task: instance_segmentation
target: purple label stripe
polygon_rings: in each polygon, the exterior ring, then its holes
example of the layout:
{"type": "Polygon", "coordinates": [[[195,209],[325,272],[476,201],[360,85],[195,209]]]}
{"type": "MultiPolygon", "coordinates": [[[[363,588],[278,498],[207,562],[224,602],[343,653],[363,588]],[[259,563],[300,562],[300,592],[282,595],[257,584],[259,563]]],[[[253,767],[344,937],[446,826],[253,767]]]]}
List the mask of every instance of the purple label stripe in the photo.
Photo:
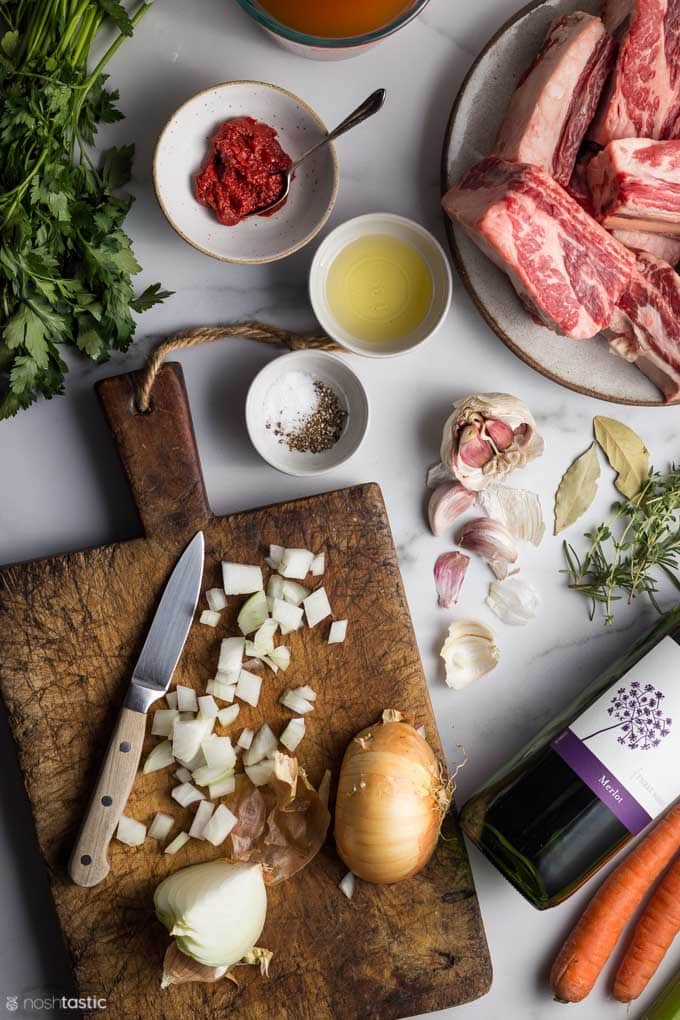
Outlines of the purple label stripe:
{"type": "Polygon", "coordinates": [[[636,835],[646,827],[652,818],[617,778],[583,742],[568,728],[552,742],[551,747],[573,770],[589,788],[611,811],[632,834],[636,835]]]}

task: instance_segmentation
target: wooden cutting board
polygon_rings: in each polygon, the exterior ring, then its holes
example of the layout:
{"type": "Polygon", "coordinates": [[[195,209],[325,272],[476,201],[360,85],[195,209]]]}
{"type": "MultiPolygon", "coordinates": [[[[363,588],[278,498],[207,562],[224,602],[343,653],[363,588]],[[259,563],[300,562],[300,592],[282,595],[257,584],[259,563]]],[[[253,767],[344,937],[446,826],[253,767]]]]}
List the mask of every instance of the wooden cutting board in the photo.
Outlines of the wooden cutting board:
{"type": "MultiPolygon", "coordinates": [[[[176,868],[215,856],[215,849],[193,840],[174,857],[162,855],[153,839],[136,849],[112,843],[110,875],[101,885],[87,890],[69,883],[64,867],[161,589],[184,543],[201,527],[206,537],[205,589],[220,584],[220,559],[262,563],[269,543],[326,551],[327,569],[324,581],[336,616],[350,619],[348,638],[343,645],[327,646],[327,624],[291,635],[292,664],[285,678],[268,676],[258,709],[242,706],[238,724],[257,726],[266,720],[279,730],[289,714],[276,702],[283,688],[309,682],[319,692],[318,710],[311,714],[299,757],[315,785],[329,766],[335,782],[344,750],[351,737],[390,707],[414,713],[439,757],[442,753],[381,493],[374,483],[222,518],[213,517],[208,505],[180,366],[167,364],[154,387],[152,412],[143,416],[132,411],[133,375],[103,380],[97,388],[120,451],[147,536],[141,539],[0,570],[0,681],[58,913],[82,995],[106,996],[110,1020],[184,1020],[232,1015],[242,1020],[357,1020],[397,1018],[451,1006],[484,994],[491,984],[491,966],[467,857],[454,814],[447,819],[446,834],[428,867],[419,876],[389,888],[360,883],[351,902],[337,890],[344,871],[331,842],[303,872],[270,892],[267,923],[259,943],[275,951],[269,980],[241,967],[239,988],[226,981],[211,986],[191,984],[160,991],[161,961],[169,939],[153,914],[152,895],[159,881],[176,868]]],[[[233,633],[238,599],[231,599],[219,630],[194,626],[174,679],[202,690],[215,671],[220,636],[233,633]]],[[[168,810],[187,829],[192,809],[182,809],[169,797],[171,769],[137,778],[127,812],[147,824],[157,810],[168,810]]]]}

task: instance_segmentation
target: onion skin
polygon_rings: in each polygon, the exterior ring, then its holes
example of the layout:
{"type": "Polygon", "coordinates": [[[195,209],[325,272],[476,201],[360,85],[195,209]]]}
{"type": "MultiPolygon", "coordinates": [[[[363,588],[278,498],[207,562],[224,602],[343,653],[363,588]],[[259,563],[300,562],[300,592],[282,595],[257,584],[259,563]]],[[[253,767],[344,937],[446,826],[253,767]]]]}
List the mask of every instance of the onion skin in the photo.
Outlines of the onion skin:
{"type": "Polygon", "coordinates": [[[335,811],[335,836],[337,851],[348,868],[365,881],[378,884],[392,884],[413,876],[427,864],[437,844],[442,820],[450,800],[447,784],[442,780],[440,766],[427,741],[410,725],[404,722],[387,722],[363,729],[348,745],[340,771],[335,811]]]}

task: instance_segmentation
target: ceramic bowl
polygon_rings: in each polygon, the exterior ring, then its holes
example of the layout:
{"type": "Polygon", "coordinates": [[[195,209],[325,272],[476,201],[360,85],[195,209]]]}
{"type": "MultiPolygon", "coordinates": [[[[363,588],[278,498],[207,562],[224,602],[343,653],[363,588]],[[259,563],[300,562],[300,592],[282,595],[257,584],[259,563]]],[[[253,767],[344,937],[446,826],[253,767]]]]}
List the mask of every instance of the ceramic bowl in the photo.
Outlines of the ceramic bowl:
{"type": "Polygon", "coordinates": [[[251,384],[246,401],[246,423],[251,442],[262,458],[275,468],[290,475],[305,476],[327,472],[346,462],[359,448],[365,436],[369,421],[369,408],[367,395],[358,377],[341,358],[321,351],[297,351],[275,358],[260,371],[251,384]],[[335,445],[328,450],[318,453],[303,453],[291,450],[276,436],[273,428],[267,427],[268,419],[267,397],[272,386],[284,375],[292,370],[309,373],[314,379],[326,384],[334,391],[347,415],[344,431],[335,445]]]}
{"type": "Polygon", "coordinates": [[[200,251],[222,261],[243,264],[261,264],[285,258],[311,241],[328,219],[335,203],[339,176],[335,151],[332,142],[309,158],[296,172],[286,204],[269,217],[250,217],[233,227],[220,224],[212,211],[199,203],[193,194],[193,178],[204,162],[213,133],[221,123],[233,117],[250,116],[273,127],[285,152],[294,160],[327,133],[326,127],[314,111],[298,97],[275,85],[254,81],[236,81],[215,85],[193,96],[172,115],[159,137],[153,160],[154,186],[159,203],[170,224],[182,238],[200,251]]]}
{"type": "Polygon", "coordinates": [[[309,282],[310,299],[316,316],[326,333],[346,348],[369,357],[387,357],[403,354],[421,345],[437,331],[449,311],[452,294],[452,276],[448,259],[442,247],[430,232],[412,220],[393,214],[382,213],[364,215],[350,220],[336,228],[326,237],[317,250],[311,266],[309,282]],[[415,330],[393,341],[382,343],[378,346],[350,333],[337,321],[328,304],[326,289],[329,270],[335,258],[348,244],[362,237],[380,234],[394,236],[414,247],[424,260],[430,271],[433,287],[433,298],[428,313],[415,330]]]}
{"type": "Polygon", "coordinates": [[[363,53],[402,28],[412,20],[426,7],[429,0],[413,0],[404,4],[404,10],[396,17],[380,28],[354,37],[332,38],[313,35],[291,28],[277,19],[262,7],[258,0],[236,0],[248,15],[281,45],[300,56],[320,60],[333,60],[344,59],[363,53]]]}

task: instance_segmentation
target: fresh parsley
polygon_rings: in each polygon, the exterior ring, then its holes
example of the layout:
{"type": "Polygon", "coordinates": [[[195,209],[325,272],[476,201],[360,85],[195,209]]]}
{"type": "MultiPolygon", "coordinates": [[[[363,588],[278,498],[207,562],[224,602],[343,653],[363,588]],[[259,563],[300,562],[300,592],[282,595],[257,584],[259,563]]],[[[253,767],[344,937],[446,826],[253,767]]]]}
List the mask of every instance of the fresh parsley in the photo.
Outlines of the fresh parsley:
{"type": "Polygon", "coordinates": [[[141,271],[123,224],[133,199],[116,194],[130,179],[134,146],[110,149],[95,160],[91,150],[98,126],[122,118],[115,104],[119,94],[106,88],[104,67],[150,6],[144,2],[131,19],[120,0],[0,0],[0,267],[0,419],[12,416],[41,396],[49,398],[63,392],[66,368],[59,346],[69,343],[93,361],[106,362],[113,350],[126,351],[136,330],[132,312],[142,312],[170,295],[155,283],[136,297],[131,278],[141,271]],[[91,72],[86,69],[91,46],[101,27],[112,24],[120,33],[91,72]]]}

